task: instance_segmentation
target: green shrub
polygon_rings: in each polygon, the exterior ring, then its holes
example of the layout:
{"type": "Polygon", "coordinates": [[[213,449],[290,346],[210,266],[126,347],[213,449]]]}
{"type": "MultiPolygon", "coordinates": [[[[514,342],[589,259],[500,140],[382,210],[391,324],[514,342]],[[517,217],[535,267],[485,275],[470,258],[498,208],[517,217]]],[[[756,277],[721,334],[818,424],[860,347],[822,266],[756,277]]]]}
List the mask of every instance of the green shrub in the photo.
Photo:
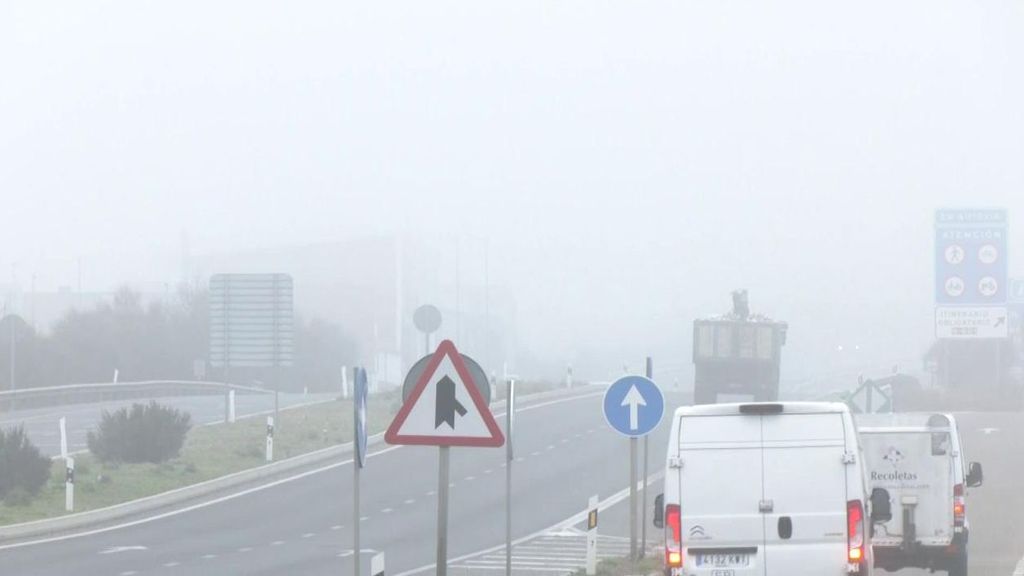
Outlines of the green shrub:
{"type": "Polygon", "coordinates": [[[176,409],[152,402],[148,405],[138,404],[112,412],[104,411],[97,431],[88,433],[88,444],[90,451],[102,462],[160,463],[178,455],[184,443],[186,435],[191,426],[190,416],[176,409]]]}
{"type": "Polygon", "coordinates": [[[47,482],[50,476],[51,464],[50,459],[42,455],[26,436],[24,428],[20,426],[5,432],[0,429],[0,498],[11,503],[28,499],[39,491],[47,482]]]}

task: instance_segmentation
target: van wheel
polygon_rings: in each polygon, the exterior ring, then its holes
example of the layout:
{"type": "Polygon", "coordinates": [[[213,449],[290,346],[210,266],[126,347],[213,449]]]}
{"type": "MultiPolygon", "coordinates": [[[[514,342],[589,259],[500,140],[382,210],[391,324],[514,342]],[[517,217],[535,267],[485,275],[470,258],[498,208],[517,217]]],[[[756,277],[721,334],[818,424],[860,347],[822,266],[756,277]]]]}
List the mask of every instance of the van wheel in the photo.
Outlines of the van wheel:
{"type": "Polygon", "coordinates": [[[967,550],[965,547],[961,552],[954,557],[950,563],[948,571],[948,576],[967,576],[968,572],[968,557],[967,550]]]}

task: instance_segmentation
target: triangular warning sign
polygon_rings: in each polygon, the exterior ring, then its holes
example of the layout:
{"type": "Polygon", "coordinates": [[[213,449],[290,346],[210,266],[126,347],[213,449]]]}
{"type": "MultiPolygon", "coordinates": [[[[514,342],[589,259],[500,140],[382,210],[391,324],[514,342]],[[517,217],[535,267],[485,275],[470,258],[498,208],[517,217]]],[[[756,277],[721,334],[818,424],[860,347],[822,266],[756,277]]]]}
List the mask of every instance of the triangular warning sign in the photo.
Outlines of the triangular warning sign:
{"type": "Polygon", "coordinates": [[[504,436],[476,386],[471,384],[472,378],[454,344],[449,339],[441,342],[415,386],[385,434],[386,443],[393,444],[451,446],[497,447],[504,445],[504,436]]]}

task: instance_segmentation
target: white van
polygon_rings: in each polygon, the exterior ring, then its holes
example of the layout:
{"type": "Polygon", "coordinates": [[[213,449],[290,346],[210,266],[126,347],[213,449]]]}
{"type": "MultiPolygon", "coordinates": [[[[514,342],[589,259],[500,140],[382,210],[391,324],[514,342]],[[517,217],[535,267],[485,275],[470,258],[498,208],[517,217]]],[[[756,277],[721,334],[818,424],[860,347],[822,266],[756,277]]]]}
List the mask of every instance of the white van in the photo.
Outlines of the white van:
{"type": "Polygon", "coordinates": [[[872,552],[868,542],[869,510],[873,509],[877,518],[887,519],[889,498],[883,489],[872,495],[873,505],[868,501],[868,485],[853,418],[844,403],[776,403],[722,404],[678,408],[672,423],[663,494],[656,500],[655,522],[665,529],[665,563],[668,576],[816,576],[872,573],[872,552]]]}
{"type": "Polygon", "coordinates": [[[893,518],[876,526],[871,538],[875,554],[875,566],[890,571],[911,567],[945,571],[951,576],[965,576],[967,572],[970,523],[967,514],[966,489],[981,486],[983,479],[982,466],[975,462],[965,466],[964,450],[955,418],[949,414],[875,414],[856,416],[872,487],[886,488],[893,500],[893,518]]]}

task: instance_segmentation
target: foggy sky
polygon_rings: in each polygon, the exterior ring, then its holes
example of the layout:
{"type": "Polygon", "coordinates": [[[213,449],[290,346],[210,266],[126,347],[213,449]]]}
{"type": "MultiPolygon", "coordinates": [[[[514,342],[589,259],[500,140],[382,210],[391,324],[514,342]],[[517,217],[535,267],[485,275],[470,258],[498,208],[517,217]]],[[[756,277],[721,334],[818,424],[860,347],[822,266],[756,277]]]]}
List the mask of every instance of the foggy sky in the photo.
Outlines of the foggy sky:
{"type": "Polygon", "coordinates": [[[1011,271],[1023,276],[1024,208],[1024,4],[1014,0],[979,2],[873,1],[843,4],[807,0],[767,2],[234,2],[7,2],[0,6],[0,278],[12,271],[20,285],[35,273],[41,290],[75,283],[76,261],[84,261],[84,287],[102,291],[122,282],[176,280],[183,235],[196,255],[330,241],[367,233],[489,244],[492,280],[517,294],[522,339],[535,351],[561,361],[584,353],[616,363],[648,353],[685,365],[692,316],[727,310],[729,289],[748,287],[754,308],[794,324],[787,360],[821,370],[846,361],[821,357],[836,346],[865,346],[863,364],[919,359],[931,337],[933,213],[939,207],[1006,207],[1011,215],[1011,271]]]}

